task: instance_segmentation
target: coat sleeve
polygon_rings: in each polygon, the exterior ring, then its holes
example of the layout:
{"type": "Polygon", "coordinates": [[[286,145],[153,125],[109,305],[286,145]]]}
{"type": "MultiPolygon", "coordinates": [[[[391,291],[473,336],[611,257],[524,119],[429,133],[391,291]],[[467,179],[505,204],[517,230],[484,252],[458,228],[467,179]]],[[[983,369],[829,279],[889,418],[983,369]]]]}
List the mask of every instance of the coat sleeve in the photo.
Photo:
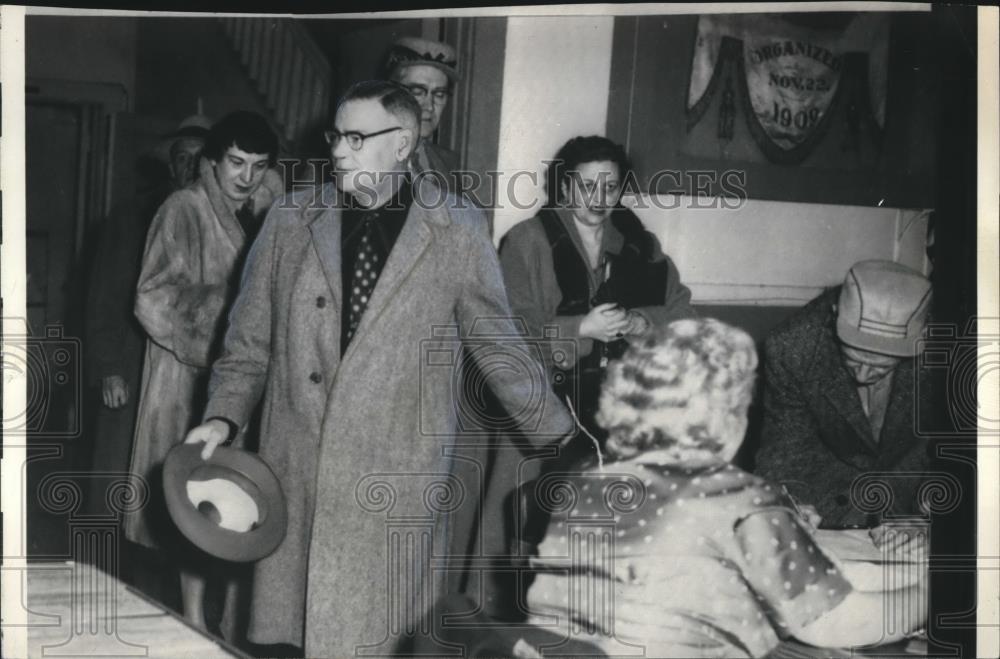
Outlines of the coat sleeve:
{"type": "Polygon", "coordinates": [[[740,550],[737,563],[744,578],[758,599],[767,603],[766,610],[776,626],[797,631],[836,607],[853,591],[851,584],[828,557],[792,511],[777,507],[758,510],[734,523],[734,535],[740,550]]]}
{"type": "Polygon", "coordinates": [[[481,225],[471,229],[465,269],[465,281],[455,312],[464,338],[477,319],[488,319],[492,323],[501,323],[502,327],[490,326],[489,336],[508,336],[512,338],[496,342],[497,351],[474,351],[476,355],[489,352],[494,360],[496,354],[504,352],[510,355],[511,369],[496,368],[496,364],[480,364],[491,389],[508,412],[514,411],[521,430],[529,438],[541,444],[551,439],[564,437],[574,428],[572,420],[553,392],[543,365],[525,374],[524,354],[537,355],[552,350],[541,338],[527,339],[540,342],[541,350],[535,351],[523,343],[510,319],[512,315],[498,258],[483,221],[481,225]]]}
{"type": "Polygon", "coordinates": [[[667,281],[663,305],[640,307],[633,310],[643,315],[652,326],[664,326],[675,320],[696,317],[697,313],[691,305],[691,292],[681,281],[680,274],[672,260],[663,253],[658,240],[652,235],[654,243],[654,261],[666,260],[667,268],[667,281]]]}
{"type": "Polygon", "coordinates": [[[213,364],[209,387],[209,400],[203,419],[218,417],[230,420],[239,428],[245,427],[264,391],[271,352],[273,269],[276,262],[276,241],[282,210],[279,204],[274,204],[266,217],[260,232],[249,251],[240,282],[240,289],[229,315],[229,324],[224,338],[220,357],[213,364]]]}
{"type": "MultiPolygon", "coordinates": [[[[576,340],[577,347],[575,351],[577,358],[589,355],[593,348],[593,340],[579,337],[579,328],[584,315],[555,315],[561,297],[551,264],[551,251],[543,233],[533,231],[530,225],[523,223],[509,230],[501,246],[500,259],[511,307],[516,317],[523,318],[532,337],[543,337],[543,326],[556,325],[561,339],[576,340]]],[[[551,354],[547,352],[546,359],[551,361],[551,354]]],[[[558,364],[564,368],[572,364],[558,364]]]]}
{"type": "Polygon", "coordinates": [[[769,480],[785,484],[796,499],[805,503],[811,503],[811,474],[819,475],[826,467],[815,459],[815,449],[822,443],[817,422],[802,393],[801,386],[779,343],[772,337],[767,340],[765,347],[764,415],[761,434],[760,448],[756,456],[756,473],[769,480]]]}
{"type": "Polygon", "coordinates": [[[151,224],[136,292],[135,315],[152,340],[175,355],[179,361],[197,367],[208,367],[212,346],[227,298],[227,284],[205,284],[197,281],[200,265],[201,235],[195,202],[186,192],[182,195],[169,198],[160,208],[151,224]]]}

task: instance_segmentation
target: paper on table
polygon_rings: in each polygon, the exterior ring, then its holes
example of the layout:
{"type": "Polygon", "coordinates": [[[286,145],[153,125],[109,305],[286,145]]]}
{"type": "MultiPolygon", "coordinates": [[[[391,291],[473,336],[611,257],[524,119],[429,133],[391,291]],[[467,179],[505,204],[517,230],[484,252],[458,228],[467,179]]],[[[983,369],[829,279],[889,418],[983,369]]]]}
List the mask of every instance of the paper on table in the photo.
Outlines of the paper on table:
{"type": "Polygon", "coordinates": [[[840,564],[845,576],[858,591],[881,591],[913,585],[926,579],[928,566],[926,561],[910,555],[896,554],[875,546],[870,537],[867,529],[849,529],[845,530],[819,530],[814,535],[816,542],[833,558],[840,564]]]}
{"type": "Polygon", "coordinates": [[[814,537],[816,541],[821,547],[842,560],[871,561],[880,562],[885,559],[882,550],[875,546],[867,529],[857,529],[831,530],[823,529],[815,532],[814,537]]]}

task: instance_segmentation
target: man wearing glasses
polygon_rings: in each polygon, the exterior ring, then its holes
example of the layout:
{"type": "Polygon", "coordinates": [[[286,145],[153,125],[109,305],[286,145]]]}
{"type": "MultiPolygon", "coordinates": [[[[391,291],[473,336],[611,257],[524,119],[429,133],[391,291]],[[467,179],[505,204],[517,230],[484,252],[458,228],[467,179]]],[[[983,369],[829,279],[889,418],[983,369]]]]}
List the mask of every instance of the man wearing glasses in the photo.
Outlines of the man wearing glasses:
{"type": "Polygon", "coordinates": [[[455,48],[445,43],[432,41],[416,37],[402,37],[393,44],[388,53],[385,68],[387,78],[406,87],[417,101],[421,109],[420,124],[421,141],[413,157],[413,169],[415,173],[430,172],[453,193],[458,186],[454,173],[459,169],[460,159],[458,154],[432,141],[459,76],[455,48]]]}
{"type": "MultiPolygon", "coordinates": [[[[351,87],[339,103],[333,129],[327,132],[337,183],[288,196],[273,205],[248,260],[220,357],[214,364],[205,422],[190,432],[186,442],[205,442],[203,456],[228,439],[227,420],[238,428],[245,424],[261,395],[264,399],[259,451],[282,483],[288,512],[288,533],[278,551],[256,564],[249,640],[261,644],[290,644],[304,649],[305,655],[339,657],[395,653],[442,593],[462,591],[459,572],[450,568],[466,555],[478,509],[475,481],[461,470],[477,470],[452,457],[459,430],[455,401],[456,343],[465,343],[475,321],[486,321],[491,339],[483,339],[490,355],[509,354],[512,368],[490,369],[487,383],[508,410],[518,410],[524,436],[538,446],[569,436],[573,425],[538,368],[523,369],[525,350],[513,327],[498,260],[481,211],[442,193],[432,179],[412,180],[408,164],[419,139],[421,109],[405,87],[388,81],[367,81],[351,87]]],[[[465,444],[482,438],[461,436],[465,444]]]]}

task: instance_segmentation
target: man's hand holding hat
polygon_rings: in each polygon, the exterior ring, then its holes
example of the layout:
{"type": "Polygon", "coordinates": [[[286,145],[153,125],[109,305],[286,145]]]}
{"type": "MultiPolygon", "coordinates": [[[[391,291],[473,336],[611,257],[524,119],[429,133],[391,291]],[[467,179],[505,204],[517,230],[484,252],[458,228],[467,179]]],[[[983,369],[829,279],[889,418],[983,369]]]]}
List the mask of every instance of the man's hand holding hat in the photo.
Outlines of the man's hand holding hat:
{"type": "Polygon", "coordinates": [[[226,443],[231,433],[231,427],[229,423],[224,420],[217,418],[213,418],[208,420],[204,423],[190,430],[185,438],[184,443],[191,444],[193,443],[204,442],[205,445],[201,453],[202,460],[208,460],[214,452],[216,447],[226,443]]]}

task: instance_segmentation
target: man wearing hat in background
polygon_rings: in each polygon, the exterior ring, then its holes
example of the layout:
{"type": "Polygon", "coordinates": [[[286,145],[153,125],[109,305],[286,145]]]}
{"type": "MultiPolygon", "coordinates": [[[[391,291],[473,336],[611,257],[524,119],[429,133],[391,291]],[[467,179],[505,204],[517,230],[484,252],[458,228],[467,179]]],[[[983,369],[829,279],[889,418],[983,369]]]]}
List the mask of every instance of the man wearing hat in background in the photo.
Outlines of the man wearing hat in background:
{"type": "MultiPolygon", "coordinates": [[[[132,311],[147,230],[158,208],[172,192],[191,184],[196,177],[198,160],[211,122],[205,116],[193,115],[182,121],[175,131],[167,135],[147,154],[141,156],[136,164],[137,184],[133,190],[123,190],[122,198],[109,215],[98,237],[87,289],[85,350],[87,359],[87,376],[92,407],[90,470],[95,473],[125,474],[128,470],[135,424],[145,341],[145,336],[132,311]]],[[[144,552],[137,544],[126,548],[129,555],[143,553],[121,563],[130,566],[130,572],[120,576],[155,597],[169,601],[173,583],[165,580],[165,570],[152,552],[144,552]]],[[[107,507],[105,493],[113,480],[94,477],[87,480],[87,513],[103,516],[113,514],[107,507]]]]}
{"type": "MultiPolygon", "coordinates": [[[[457,172],[460,168],[460,158],[458,154],[431,141],[459,77],[456,50],[448,44],[415,37],[402,37],[393,44],[388,53],[385,66],[385,77],[406,87],[417,101],[421,109],[420,140],[411,160],[411,169],[415,175],[431,176],[438,185],[455,194],[463,194],[457,172]]],[[[480,405],[485,410],[481,416],[468,422],[475,423],[478,419],[505,418],[504,408],[491,392],[482,390],[481,383],[484,377],[475,362],[463,348],[462,362],[468,366],[464,374],[459,405],[466,409],[477,409],[480,405]]],[[[493,437],[476,450],[462,454],[461,459],[484,465],[495,465],[498,452],[511,454],[509,442],[495,432],[493,437]],[[505,445],[505,449],[498,448],[497,441],[505,445]]],[[[492,529],[477,535],[477,543],[469,549],[472,554],[496,556],[506,551],[508,540],[498,522],[492,529]]],[[[496,483],[483,494],[483,515],[501,521],[508,490],[507,484],[496,483]]],[[[474,597],[484,596],[489,602],[497,599],[496,572],[486,572],[480,581],[473,581],[472,589],[482,587],[483,593],[471,592],[474,597]]],[[[492,214],[488,220],[489,234],[493,235],[492,214]]],[[[481,426],[480,433],[488,430],[481,426]]]]}
{"type": "MultiPolygon", "coordinates": [[[[131,312],[147,230],[156,211],[170,193],[191,184],[196,177],[198,159],[211,122],[201,115],[193,115],[183,120],[175,131],[164,137],[151,153],[141,158],[136,168],[140,181],[135,191],[129,191],[108,217],[99,237],[88,288],[86,349],[89,357],[88,377],[98,391],[94,429],[95,440],[91,463],[95,471],[127,472],[135,420],[136,406],[145,335],[131,312]]],[[[92,492],[93,514],[105,514],[104,489],[108,483],[92,479],[96,491],[92,492]]]]}
{"type": "Polygon", "coordinates": [[[454,48],[448,44],[415,37],[402,37],[390,47],[385,66],[385,73],[387,78],[406,87],[418,102],[421,110],[420,141],[411,161],[414,173],[433,172],[437,183],[454,193],[457,186],[453,173],[459,169],[460,159],[457,153],[434,143],[433,138],[458,78],[457,57],[454,48]]]}
{"type": "MultiPolygon", "coordinates": [[[[279,139],[265,117],[253,111],[235,111],[214,124],[208,132],[195,183],[170,195],[158,209],[149,229],[134,298],[134,312],[147,337],[143,377],[129,471],[135,479],[144,478],[152,490],[149,505],[124,515],[124,529],[127,540],[156,550],[169,551],[179,568],[184,614],[189,623],[205,630],[204,598],[207,577],[228,577],[218,565],[203,566],[201,555],[185,553],[165,519],[157,475],[167,453],[181,439],[203,409],[210,367],[224,328],[226,312],[236,290],[241,265],[273,200],[283,192],[281,177],[272,169],[278,160],[279,139]]],[[[223,628],[231,639],[233,618],[224,615],[223,628]]]]}
{"type": "Polygon", "coordinates": [[[931,283],[917,272],[890,261],[863,261],[852,266],[842,286],[827,291],[770,333],[765,346],[764,419],[756,473],[783,484],[798,503],[815,507],[825,526],[877,525],[885,515],[920,513],[916,494],[929,462],[926,439],[918,437],[916,415],[931,413],[929,374],[917,364],[931,299],[931,283]],[[888,487],[893,494],[886,510],[874,511],[869,503],[885,493],[888,487]],[[854,480],[871,473],[873,480],[854,480]]]}

